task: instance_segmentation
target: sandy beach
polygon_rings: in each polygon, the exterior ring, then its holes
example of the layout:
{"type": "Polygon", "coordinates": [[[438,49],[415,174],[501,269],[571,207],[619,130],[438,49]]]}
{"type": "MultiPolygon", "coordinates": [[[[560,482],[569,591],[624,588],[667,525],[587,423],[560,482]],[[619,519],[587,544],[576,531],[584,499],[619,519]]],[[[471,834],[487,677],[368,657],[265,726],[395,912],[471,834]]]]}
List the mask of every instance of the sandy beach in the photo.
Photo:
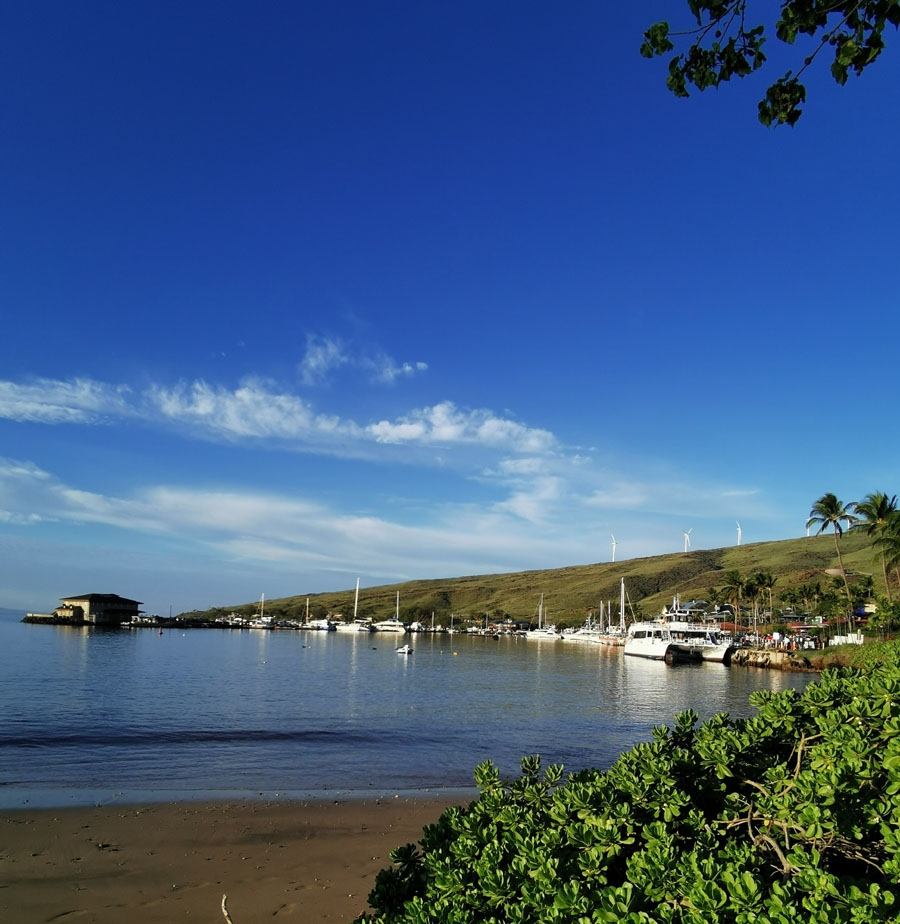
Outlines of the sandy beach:
{"type": "Polygon", "coordinates": [[[419,839],[423,825],[435,822],[446,805],[467,800],[447,798],[388,798],[353,801],[297,803],[263,802],[188,803],[37,810],[0,811],[0,920],[14,924],[61,922],[108,924],[166,924],[179,921],[224,922],[221,907],[223,893],[233,924],[259,924],[264,921],[350,922],[364,909],[377,872],[389,863],[389,852],[396,846],[419,839]]]}

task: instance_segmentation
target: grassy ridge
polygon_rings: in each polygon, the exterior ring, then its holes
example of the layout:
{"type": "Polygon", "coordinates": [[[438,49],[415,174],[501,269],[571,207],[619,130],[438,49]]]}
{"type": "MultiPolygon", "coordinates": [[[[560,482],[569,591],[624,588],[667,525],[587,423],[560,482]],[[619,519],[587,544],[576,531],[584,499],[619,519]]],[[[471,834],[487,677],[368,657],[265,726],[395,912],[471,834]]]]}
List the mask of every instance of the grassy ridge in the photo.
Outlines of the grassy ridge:
{"type": "MultiPolygon", "coordinates": [[[[746,575],[759,570],[771,572],[777,578],[776,593],[812,581],[827,584],[832,578],[825,570],[838,567],[831,534],[814,537],[751,544],[547,570],[414,581],[360,589],[359,613],[381,619],[394,614],[397,590],[400,594],[401,619],[426,618],[434,610],[437,620],[447,623],[451,612],[461,621],[502,612],[516,619],[534,618],[540,593],[544,594],[546,612],[558,626],[580,624],[588,613],[598,610],[600,601],[611,601],[617,609],[620,578],[624,578],[631,603],[646,614],[656,614],[678,592],[683,600],[705,596],[709,587],[721,586],[725,572],[735,569],[746,575]]],[[[865,536],[851,532],[843,537],[841,547],[847,572],[873,574],[879,591],[883,591],[879,564],[865,536]]],[[[354,588],[340,591],[308,595],[311,612],[353,614],[354,588]]],[[[307,593],[266,601],[267,614],[295,618],[305,613],[307,593]]],[[[231,612],[254,613],[259,605],[253,602],[183,614],[190,617],[209,618],[231,612]]]]}

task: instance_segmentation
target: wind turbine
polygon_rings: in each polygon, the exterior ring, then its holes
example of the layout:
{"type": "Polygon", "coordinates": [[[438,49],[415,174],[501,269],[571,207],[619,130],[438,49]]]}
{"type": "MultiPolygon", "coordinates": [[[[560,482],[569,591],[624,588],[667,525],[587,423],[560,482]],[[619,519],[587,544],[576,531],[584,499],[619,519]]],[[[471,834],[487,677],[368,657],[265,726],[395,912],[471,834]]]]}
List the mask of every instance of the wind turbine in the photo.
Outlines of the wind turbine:
{"type": "Polygon", "coordinates": [[[740,523],[736,520],[737,528],[737,545],[741,545],[742,532],[740,523]]]}
{"type": "Polygon", "coordinates": [[[684,552],[686,553],[690,546],[690,540],[689,536],[693,528],[692,528],[687,531],[683,531],[684,537],[684,552]]]}
{"type": "Polygon", "coordinates": [[[616,544],[615,536],[611,534],[612,558],[612,562],[615,562],[615,558],[616,544]]]}

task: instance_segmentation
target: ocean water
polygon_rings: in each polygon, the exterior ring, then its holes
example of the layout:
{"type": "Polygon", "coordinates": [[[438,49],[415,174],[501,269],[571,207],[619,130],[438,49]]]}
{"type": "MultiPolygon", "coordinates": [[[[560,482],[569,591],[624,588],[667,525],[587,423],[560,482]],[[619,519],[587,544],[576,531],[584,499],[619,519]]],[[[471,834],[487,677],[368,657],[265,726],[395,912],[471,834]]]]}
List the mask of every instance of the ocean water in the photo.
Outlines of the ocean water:
{"type": "Polygon", "coordinates": [[[568,770],[609,766],[623,750],[650,737],[652,727],[691,707],[704,718],[722,710],[739,717],[753,714],[746,700],[753,690],[806,686],[811,675],[731,668],[713,664],[674,666],[623,657],[621,650],[566,643],[474,637],[237,630],[108,630],[21,624],[16,617],[0,615],[0,808],[229,798],[337,798],[416,791],[474,793],[473,767],[489,757],[505,775],[516,774],[521,755],[539,753],[544,763],[562,762],[568,770]],[[395,647],[409,641],[414,654],[401,657],[395,647]]]}

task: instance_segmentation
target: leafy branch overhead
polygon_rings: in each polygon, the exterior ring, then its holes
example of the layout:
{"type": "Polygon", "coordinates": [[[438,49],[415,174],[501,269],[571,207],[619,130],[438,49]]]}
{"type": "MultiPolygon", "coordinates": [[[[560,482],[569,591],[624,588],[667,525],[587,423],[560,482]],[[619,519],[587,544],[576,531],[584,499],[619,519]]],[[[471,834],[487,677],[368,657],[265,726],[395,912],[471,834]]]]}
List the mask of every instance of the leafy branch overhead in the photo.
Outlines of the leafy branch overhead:
{"type": "MultiPolygon", "coordinates": [[[[806,89],[799,78],[826,45],[833,50],[832,75],[839,84],[845,84],[850,73],[858,75],[878,57],[884,47],[883,32],[888,25],[900,26],[900,0],[868,0],[864,2],[849,0],[783,0],[774,33],[781,42],[793,45],[800,34],[810,36],[814,44],[795,74],[791,69],[767,88],[765,97],[759,103],[759,119],[764,125],[783,124],[794,125],[801,115],[801,105],[806,101],[806,89]]],[[[649,58],[676,50],[676,43],[690,42],[687,48],[670,59],[667,86],[676,96],[687,97],[689,84],[702,91],[735,77],[745,77],[765,64],[766,25],[748,25],[747,19],[749,0],[688,0],[688,5],[698,27],[683,31],[671,31],[668,21],[655,23],[645,32],[640,54],[649,58]]]]}

